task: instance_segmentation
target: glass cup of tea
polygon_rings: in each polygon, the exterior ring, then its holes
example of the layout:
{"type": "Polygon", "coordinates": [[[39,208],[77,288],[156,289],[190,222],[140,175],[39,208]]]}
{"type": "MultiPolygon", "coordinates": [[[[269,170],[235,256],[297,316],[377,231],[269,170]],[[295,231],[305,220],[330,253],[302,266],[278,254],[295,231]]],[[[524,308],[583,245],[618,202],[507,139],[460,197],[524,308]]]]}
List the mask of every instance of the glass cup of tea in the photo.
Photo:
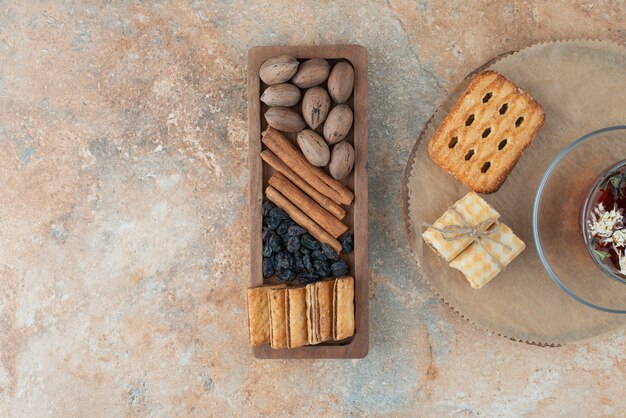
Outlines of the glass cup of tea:
{"type": "MultiPolygon", "coordinates": [[[[626,209],[626,197],[616,193],[612,199],[605,194],[615,192],[621,178],[610,179],[626,170],[626,125],[603,128],[592,132],[573,142],[558,155],[546,171],[537,190],[533,210],[533,234],[539,257],[548,274],[562,290],[581,303],[604,312],[626,314],[626,276],[620,272],[620,257],[626,257],[626,247],[620,246],[620,232],[613,238],[614,231],[608,232],[607,228],[618,230],[624,225],[611,223],[618,220],[626,224],[626,218],[617,220],[622,204],[626,209]],[[593,215],[597,219],[603,216],[604,223],[593,223],[593,215]],[[600,236],[591,232],[603,232],[600,236]],[[602,202],[602,210],[597,210],[602,202]],[[611,203],[618,206],[609,207],[611,203]]],[[[623,189],[626,195],[626,182],[623,189]]]]}

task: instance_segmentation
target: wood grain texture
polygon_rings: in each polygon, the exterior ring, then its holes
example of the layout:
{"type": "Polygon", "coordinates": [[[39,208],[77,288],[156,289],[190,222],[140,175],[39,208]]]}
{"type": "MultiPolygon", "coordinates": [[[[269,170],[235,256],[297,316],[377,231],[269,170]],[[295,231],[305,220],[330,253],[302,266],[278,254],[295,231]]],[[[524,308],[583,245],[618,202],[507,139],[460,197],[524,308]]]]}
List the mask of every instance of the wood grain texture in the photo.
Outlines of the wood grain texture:
{"type": "MultiPolygon", "coordinates": [[[[268,126],[262,116],[267,107],[260,101],[261,83],[258,73],[261,65],[267,59],[281,55],[291,55],[300,60],[312,58],[325,58],[333,65],[344,60],[351,63],[355,71],[354,92],[346,102],[354,111],[354,125],[346,138],[355,148],[355,161],[353,173],[340,182],[355,192],[354,203],[346,209],[345,223],[352,228],[354,234],[355,252],[344,257],[355,277],[355,316],[356,332],[353,337],[344,341],[327,342],[316,346],[307,346],[289,350],[285,349],[275,350],[267,345],[252,348],[254,356],[262,359],[349,358],[364,358],[369,351],[368,258],[368,182],[367,171],[368,149],[368,120],[367,51],[363,46],[349,45],[328,46],[269,46],[252,48],[248,55],[248,70],[249,165],[250,177],[249,197],[250,201],[250,286],[257,286],[264,283],[261,266],[262,262],[261,239],[262,224],[261,207],[263,199],[263,191],[274,171],[270,166],[262,164],[260,153],[262,151],[261,132],[268,126]]],[[[299,110],[298,104],[294,109],[299,110]]]]}

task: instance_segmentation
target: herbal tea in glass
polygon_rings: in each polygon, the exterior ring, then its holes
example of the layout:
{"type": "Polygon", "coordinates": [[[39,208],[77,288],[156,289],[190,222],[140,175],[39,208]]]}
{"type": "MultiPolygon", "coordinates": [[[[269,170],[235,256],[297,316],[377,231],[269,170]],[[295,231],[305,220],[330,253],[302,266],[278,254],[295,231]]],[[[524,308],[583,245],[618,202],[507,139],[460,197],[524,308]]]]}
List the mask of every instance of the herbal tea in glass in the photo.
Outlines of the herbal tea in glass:
{"type": "Polygon", "coordinates": [[[606,171],[594,185],[585,202],[582,213],[583,219],[583,235],[591,256],[598,265],[613,278],[626,283],[626,221],[624,217],[626,213],[626,159],[606,171]]]}

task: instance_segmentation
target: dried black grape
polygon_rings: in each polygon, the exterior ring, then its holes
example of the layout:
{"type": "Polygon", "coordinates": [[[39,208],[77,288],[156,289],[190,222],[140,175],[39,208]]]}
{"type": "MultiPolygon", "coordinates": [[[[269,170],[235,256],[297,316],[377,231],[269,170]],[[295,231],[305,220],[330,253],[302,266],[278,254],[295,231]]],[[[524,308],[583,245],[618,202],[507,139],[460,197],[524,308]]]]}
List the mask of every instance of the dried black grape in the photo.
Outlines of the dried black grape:
{"type": "Polygon", "coordinates": [[[277,276],[280,281],[287,281],[292,279],[295,277],[295,273],[292,271],[288,269],[282,269],[277,271],[277,276]]]}
{"type": "Polygon", "coordinates": [[[305,284],[311,283],[319,280],[320,278],[319,274],[308,272],[302,272],[297,275],[297,277],[299,282],[304,285],[305,284]]]}
{"type": "Polygon", "coordinates": [[[281,225],[285,225],[287,229],[288,228],[292,226],[295,225],[295,222],[290,218],[286,219],[281,222],[281,225]]]}
{"type": "Polygon", "coordinates": [[[319,261],[315,261],[313,262],[314,272],[315,272],[321,276],[324,277],[330,276],[331,270],[327,262],[319,261]]]}
{"type": "Polygon", "coordinates": [[[300,237],[298,236],[292,236],[288,239],[286,247],[289,252],[294,253],[298,252],[300,250],[301,244],[300,237]]]}
{"type": "Polygon", "coordinates": [[[307,232],[306,231],[306,230],[298,225],[293,225],[288,228],[288,234],[291,236],[301,235],[307,232]]]}
{"type": "Polygon", "coordinates": [[[309,255],[311,254],[311,250],[303,246],[301,246],[300,251],[301,254],[305,255],[309,255]]]}
{"type": "Polygon", "coordinates": [[[282,243],[283,247],[286,247],[286,245],[290,237],[288,234],[282,234],[280,236],[282,243]]]}
{"type": "Polygon", "coordinates": [[[290,269],[294,270],[295,266],[295,259],[293,255],[293,254],[286,252],[288,253],[285,253],[287,257],[289,265],[289,269],[290,269]]]}
{"type": "Polygon", "coordinates": [[[269,243],[269,241],[265,241],[267,242],[263,242],[262,251],[262,253],[263,257],[270,257],[272,254],[272,249],[269,243]]]}
{"type": "Polygon", "coordinates": [[[269,215],[269,214],[271,210],[272,209],[276,207],[271,201],[264,201],[262,205],[262,214],[264,217],[269,215]]]}
{"type": "Polygon", "coordinates": [[[281,221],[281,219],[269,217],[267,217],[266,220],[266,224],[269,229],[274,230],[280,225],[281,221]]]}
{"type": "Polygon", "coordinates": [[[284,221],[276,228],[276,232],[280,235],[282,235],[287,234],[288,228],[289,227],[284,221]]]}
{"type": "Polygon", "coordinates": [[[280,252],[275,254],[274,261],[274,266],[277,270],[284,269],[288,269],[290,266],[290,261],[289,254],[285,252],[280,252]]]}
{"type": "Polygon", "coordinates": [[[352,252],[354,248],[353,234],[344,234],[340,239],[340,240],[344,253],[348,254],[352,252]]]}
{"type": "Polygon", "coordinates": [[[304,270],[304,267],[302,257],[299,253],[295,253],[294,256],[294,263],[293,270],[296,272],[300,272],[304,270]]]}
{"type": "Polygon", "coordinates": [[[304,255],[302,258],[302,263],[303,261],[304,268],[310,272],[314,272],[315,270],[313,264],[309,255],[304,255]]]}
{"type": "Polygon", "coordinates": [[[331,264],[330,268],[331,268],[332,277],[336,277],[346,275],[349,273],[349,266],[342,259],[331,264]]]}
{"type": "Polygon", "coordinates": [[[281,209],[282,208],[275,207],[270,210],[269,215],[270,218],[274,218],[282,220],[287,219],[289,218],[288,214],[281,209]]]}
{"type": "Polygon", "coordinates": [[[271,257],[272,263],[273,266],[275,271],[277,271],[279,267],[279,262],[277,259],[277,257],[278,253],[273,253],[271,257]]]}
{"type": "Polygon", "coordinates": [[[302,235],[301,241],[301,245],[308,248],[312,250],[316,250],[320,248],[320,245],[319,241],[315,240],[310,234],[306,233],[302,235]]]}
{"type": "Polygon", "coordinates": [[[269,239],[269,244],[273,252],[277,252],[281,250],[282,245],[282,241],[280,237],[276,233],[272,233],[269,239]]]}
{"type": "Polygon", "coordinates": [[[268,227],[263,227],[262,232],[262,241],[264,242],[268,240],[271,234],[271,229],[267,228],[268,227]]]}
{"type": "Polygon", "coordinates": [[[338,255],[328,244],[322,243],[321,245],[321,249],[326,258],[330,260],[339,260],[339,256],[338,255]]]}
{"type": "Polygon", "coordinates": [[[266,278],[270,277],[274,272],[274,269],[273,264],[271,258],[267,257],[264,257],[262,263],[262,267],[263,277],[266,278]]]}
{"type": "Polygon", "coordinates": [[[321,250],[316,250],[311,253],[311,258],[316,261],[327,261],[327,258],[321,250]]]}

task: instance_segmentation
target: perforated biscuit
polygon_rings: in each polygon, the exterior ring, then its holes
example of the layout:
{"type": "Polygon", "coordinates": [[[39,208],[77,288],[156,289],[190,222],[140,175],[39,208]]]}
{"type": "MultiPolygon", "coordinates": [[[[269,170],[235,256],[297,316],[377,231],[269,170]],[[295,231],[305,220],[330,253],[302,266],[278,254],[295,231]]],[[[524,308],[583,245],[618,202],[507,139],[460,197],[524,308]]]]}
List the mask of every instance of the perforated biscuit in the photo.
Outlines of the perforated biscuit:
{"type": "Polygon", "coordinates": [[[480,193],[492,193],[498,190],[517,162],[526,148],[533,140],[544,121],[544,112],[541,106],[531,97],[499,73],[492,71],[486,71],[475,77],[433,136],[428,147],[429,154],[432,160],[443,169],[473,190],[480,193]]]}

